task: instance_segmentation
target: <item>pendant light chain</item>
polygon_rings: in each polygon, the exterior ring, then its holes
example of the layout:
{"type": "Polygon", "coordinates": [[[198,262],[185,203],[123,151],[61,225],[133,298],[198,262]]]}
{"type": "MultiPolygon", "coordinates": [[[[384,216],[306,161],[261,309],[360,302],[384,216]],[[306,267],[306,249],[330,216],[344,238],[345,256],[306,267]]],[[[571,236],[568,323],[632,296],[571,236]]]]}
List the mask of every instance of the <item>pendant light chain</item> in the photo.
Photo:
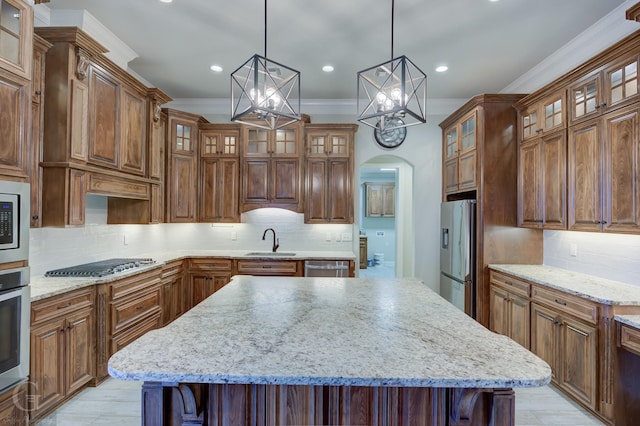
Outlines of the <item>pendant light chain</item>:
{"type": "Polygon", "coordinates": [[[394,51],[393,53],[394,47],[394,6],[395,0],[392,0],[391,22],[391,57],[392,61],[394,57],[394,51]]]}
{"type": "Polygon", "coordinates": [[[265,0],[264,5],[264,57],[267,58],[267,9],[267,0],[265,0]]]}

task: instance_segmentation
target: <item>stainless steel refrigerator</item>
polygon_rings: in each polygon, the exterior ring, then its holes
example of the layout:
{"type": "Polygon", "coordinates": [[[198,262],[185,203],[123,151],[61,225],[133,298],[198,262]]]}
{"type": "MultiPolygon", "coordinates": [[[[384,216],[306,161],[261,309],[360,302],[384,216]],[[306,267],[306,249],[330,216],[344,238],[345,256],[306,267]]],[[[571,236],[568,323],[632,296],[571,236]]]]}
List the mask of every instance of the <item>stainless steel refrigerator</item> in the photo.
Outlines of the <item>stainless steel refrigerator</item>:
{"type": "Polygon", "coordinates": [[[440,295],[473,318],[476,318],[475,299],[475,279],[476,275],[475,264],[475,200],[459,200],[461,201],[442,202],[441,207],[440,260],[440,295]]]}

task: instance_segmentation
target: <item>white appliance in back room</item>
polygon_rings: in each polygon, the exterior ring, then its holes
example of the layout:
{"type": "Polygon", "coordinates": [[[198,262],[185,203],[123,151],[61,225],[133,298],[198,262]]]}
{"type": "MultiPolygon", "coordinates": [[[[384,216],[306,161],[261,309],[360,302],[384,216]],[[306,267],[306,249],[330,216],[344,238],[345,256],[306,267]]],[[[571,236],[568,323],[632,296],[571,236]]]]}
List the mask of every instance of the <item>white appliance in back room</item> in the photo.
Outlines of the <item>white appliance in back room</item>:
{"type": "Polygon", "coordinates": [[[442,202],[441,207],[440,258],[440,295],[473,318],[476,318],[475,300],[475,200],[460,200],[458,201],[442,202]]]}

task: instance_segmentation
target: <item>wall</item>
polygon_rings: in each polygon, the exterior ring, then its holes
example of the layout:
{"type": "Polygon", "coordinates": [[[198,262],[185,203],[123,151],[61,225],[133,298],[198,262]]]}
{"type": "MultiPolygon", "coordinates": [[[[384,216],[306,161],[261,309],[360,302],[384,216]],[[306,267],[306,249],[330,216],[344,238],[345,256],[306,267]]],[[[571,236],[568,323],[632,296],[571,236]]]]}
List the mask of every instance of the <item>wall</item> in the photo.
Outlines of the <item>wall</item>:
{"type": "Polygon", "coordinates": [[[640,236],[634,235],[557,231],[544,231],[544,264],[583,273],[623,282],[634,285],[640,286],[640,236]],[[572,244],[574,246],[576,257],[571,254],[572,244]]]}
{"type": "Polygon", "coordinates": [[[359,184],[359,197],[361,208],[359,213],[360,227],[360,235],[367,237],[368,247],[368,258],[373,259],[374,253],[381,253],[384,257],[384,262],[389,265],[395,264],[396,256],[396,217],[367,217],[365,214],[366,208],[366,192],[365,183],[370,182],[391,182],[396,184],[396,172],[389,172],[381,171],[372,167],[371,169],[361,169],[359,184]]]}
{"type": "Polygon", "coordinates": [[[352,235],[352,225],[304,225],[304,215],[281,209],[258,209],[242,215],[243,224],[167,224],[145,225],[107,225],[103,222],[97,223],[104,214],[100,207],[102,197],[92,197],[90,214],[93,225],[73,228],[31,228],[30,241],[30,262],[32,274],[39,275],[49,270],[94,261],[117,257],[151,257],[167,250],[205,250],[209,249],[226,250],[271,251],[272,239],[270,232],[264,242],[261,238],[265,229],[271,227],[276,231],[280,246],[279,251],[352,251],[352,241],[341,241],[344,234],[352,235]]]}

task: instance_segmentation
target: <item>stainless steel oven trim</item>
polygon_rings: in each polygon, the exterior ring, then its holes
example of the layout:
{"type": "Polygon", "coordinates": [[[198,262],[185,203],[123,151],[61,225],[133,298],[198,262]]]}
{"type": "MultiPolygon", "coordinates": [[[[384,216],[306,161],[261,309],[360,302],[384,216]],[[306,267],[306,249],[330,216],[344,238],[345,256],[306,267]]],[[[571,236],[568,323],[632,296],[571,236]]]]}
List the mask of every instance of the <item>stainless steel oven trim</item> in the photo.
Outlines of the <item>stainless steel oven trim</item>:
{"type": "Polygon", "coordinates": [[[6,181],[0,181],[0,194],[14,195],[18,195],[19,201],[17,220],[18,220],[18,230],[19,236],[17,248],[0,249],[0,263],[19,261],[27,261],[29,256],[29,238],[30,216],[30,185],[26,183],[6,181]]]}
{"type": "Polygon", "coordinates": [[[19,365],[0,374],[0,393],[26,380],[29,374],[30,352],[30,311],[31,307],[30,298],[30,286],[24,286],[13,290],[8,291],[0,295],[0,301],[7,300],[13,298],[17,295],[21,295],[20,342],[20,356],[19,365]]]}

